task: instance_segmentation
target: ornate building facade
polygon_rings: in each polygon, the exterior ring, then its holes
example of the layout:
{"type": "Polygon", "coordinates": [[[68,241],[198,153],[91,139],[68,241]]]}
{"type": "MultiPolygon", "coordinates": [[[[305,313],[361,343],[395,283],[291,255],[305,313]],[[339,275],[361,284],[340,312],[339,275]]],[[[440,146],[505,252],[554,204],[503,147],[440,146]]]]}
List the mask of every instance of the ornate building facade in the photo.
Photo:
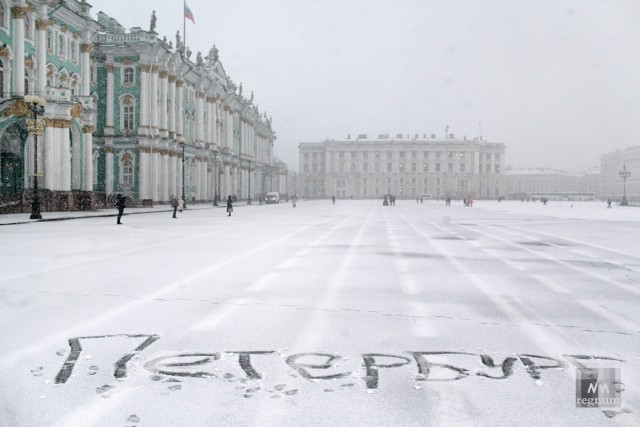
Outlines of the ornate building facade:
{"type": "Polygon", "coordinates": [[[104,205],[114,193],[121,193],[138,203],[168,202],[171,195],[184,195],[188,201],[211,201],[215,195],[245,198],[270,191],[274,175],[281,179],[273,155],[275,136],[270,119],[253,104],[253,92],[248,98],[226,73],[214,45],[204,58],[199,51],[192,62],[190,50],[176,33],[175,44],[157,36],[154,18],[148,31],[136,27],[127,31],[113,18],[100,12],[96,21],[90,15],[91,6],[83,0],[0,0],[0,79],[2,98],[0,105],[0,198],[5,211],[26,210],[34,173],[42,177],[39,181],[44,201],[43,210],[84,209],[104,205]],[[38,139],[38,154],[34,153],[34,136],[28,132],[29,110],[21,97],[28,93],[45,97],[44,132],[38,139]]]}
{"type": "Polygon", "coordinates": [[[378,198],[386,194],[392,194],[399,198],[412,198],[428,195],[434,198],[451,196],[456,197],[496,198],[504,194],[504,182],[503,171],[505,148],[504,143],[492,143],[480,140],[455,139],[453,135],[442,138],[413,135],[397,134],[395,139],[383,134],[372,140],[365,135],[351,139],[299,144],[299,173],[297,177],[297,190],[300,197],[319,198],[335,196],[339,198],[378,198]]]}

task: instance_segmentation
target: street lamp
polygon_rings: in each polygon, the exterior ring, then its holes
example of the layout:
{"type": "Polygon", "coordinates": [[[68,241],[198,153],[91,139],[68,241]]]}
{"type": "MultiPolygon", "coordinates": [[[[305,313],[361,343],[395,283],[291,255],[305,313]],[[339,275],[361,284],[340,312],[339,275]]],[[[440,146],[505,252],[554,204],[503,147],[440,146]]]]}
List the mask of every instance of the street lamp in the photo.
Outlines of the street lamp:
{"type": "Polygon", "coordinates": [[[28,125],[29,131],[33,134],[34,142],[34,170],[32,175],[34,179],[33,184],[33,194],[32,209],[30,219],[42,219],[40,208],[40,203],[38,191],[38,167],[37,158],[38,152],[37,139],[37,135],[42,133],[43,128],[42,124],[38,122],[37,115],[43,115],[46,103],[45,99],[41,97],[33,95],[25,95],[23,99],[25,103],[33,115],[33,121],[32,126],[28,125]]]}
{"type": "Polygon", "coordinates": [[[623,170],[619,171],[619,175],[623,180],[623,195],[621,203],[621,206],[627,206],[628,204],[627,198],[626,195],[626,181],[630,176],[630,171],[626,169],[626,165],[627,164],[623,165],[623,170]]]}
{"type": "Polygon", "coordinates": [[[214,197],[213,206],[219,206],[218,203],[217,179],[218,178],[217,159],[217,151],[218,150],[214,151],[214,197]]]}
{"type": "Polygon", "coordinates": [[[247,204],[250,205],[251,203],[251,160],[248,160],[248,195],[247,204]]]}
{"type": "Polygon", "coordinates": [[[182,191],[183,209],[187,209],[187,204],[185,196],[185,152],[186,140],[182,136],[179,141],[179,145],[181,146],[182,150],[182,191]]]}

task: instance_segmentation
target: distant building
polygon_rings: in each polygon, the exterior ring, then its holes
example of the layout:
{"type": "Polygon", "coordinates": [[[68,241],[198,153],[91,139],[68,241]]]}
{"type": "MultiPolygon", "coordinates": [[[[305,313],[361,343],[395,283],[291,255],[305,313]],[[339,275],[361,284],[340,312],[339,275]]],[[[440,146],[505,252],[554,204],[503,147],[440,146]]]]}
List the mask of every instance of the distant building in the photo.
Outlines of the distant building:
{"type": "Polygon", "coordinates": [[[620,174],[625,168],[629,172],[629,176],[626,182],[626,191],[629,202],[635,204],[640,202],[640,146],[634,146],[626,149],[604,154],[600,157],[601,165],[601,187],[603,196],[612,198],[618,200],[622,197],[624,189],[624,181],[620,174]]]}
{"type": "Polygon", "coordinates": [[[398,134],[394,137],[384,134],[372,139],[361,133],[358,138],[317,142],[304,142],[299,144],[299,173],[297,177],[297,190],[300,197],[325,198],[334,195],[339,198],[379,198],[386,194],[392,194],[399,198],[415,198],[421,195],[429,195],[434,198],[451,196],[455,197],[496,198],[504,194],[504,177],[503,172],[505,144],[477,140],[457,139],[451,134],[444,138],[438,138],[433,134],[429,138],[425,135],[412,135],[398,134]]]}
{"type": "Polygon", "coordinates": [[[571,198],[566,193],[575,193],[579,192],[578,185],[578,175],[565,171],[546,168],[508,168],[505,173],[508,191],[507,197],[511,199],[517,199],[535,197],[546,197],[552,199],[556,199],[571,198]]]}

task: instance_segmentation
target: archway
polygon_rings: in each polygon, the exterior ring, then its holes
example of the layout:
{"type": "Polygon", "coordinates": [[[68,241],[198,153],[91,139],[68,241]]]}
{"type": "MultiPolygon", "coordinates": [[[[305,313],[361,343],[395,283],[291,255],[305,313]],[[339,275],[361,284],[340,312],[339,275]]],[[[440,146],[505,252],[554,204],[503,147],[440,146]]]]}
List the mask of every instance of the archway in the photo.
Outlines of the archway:
{"type": "Polygon", "coordinates": [[[24,148],[27,135],[26,131],[16,123],[14,123],[6,128],[0,139],[0,202],[3,204],[19,201],[24,190],[24,169],[25,165],[24,158],[24,148]]]}

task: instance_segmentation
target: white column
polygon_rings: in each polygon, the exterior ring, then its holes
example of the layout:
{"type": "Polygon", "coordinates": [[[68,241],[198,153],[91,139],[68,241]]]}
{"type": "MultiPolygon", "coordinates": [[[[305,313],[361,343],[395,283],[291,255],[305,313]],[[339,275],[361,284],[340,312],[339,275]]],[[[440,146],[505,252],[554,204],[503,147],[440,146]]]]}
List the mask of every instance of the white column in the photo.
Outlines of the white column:
{"type": "Polygon", "coordinates": [[[221,199],[226,200],[228,196],[232,194],[231,177],[231,170],[230,165],[224,165],[224,187],[224,191],[222,195],[221,194],[221,199]]]}
{"type": "Polygon", "coordinates": [[[151,181],[152,188],[151,195],[154,201],[160,200],[160,168],[161,156],[159,150],[156,148],[153,153],[152,158],[153,165],[152,168],[153,173],[151,181]]]}
{"type": "Polygon", "coordinates": [[[69,135],[69,123],[65,123],[58,131],[60,140],[61,160],[61,191],[71,191],[71,149],[69,135]]]}
{"type": "Polygon", "coordinates": [[[151,135],[158,135],[158,118],[159,114],[158,107],[158,66],[152,66],[150,75],[151,81],[150,89],[151,91],[150,105],[149,105],[151,116],[150,124],[151,128],[151,135]]]}
{"type": "Polygon", "coordinates": [[[179,191],[177,190],[176,167],[176,154],[171,152],[168,158],[168,191],[169,195],[179,196],[179,191]]]}
{"type": "Polygon", "coordinates": [[[183,189],[182,180],[182,165],[183,159],[182,152],[180,152],[176,157],[175,165],[177,189],[176,187],[176,194],[182,196],[182,187],[183,189]]]}
{"type": "Polygon", "coordinates": [[[140,108],[139,115],[139,128],[138,133],[141,135],[146,135],[150,134],[150,125],[148,121],[148,107],[149,87],[150,83],[149,83],[151,67],[146,64],[140,64],[140,89],[139,104],[140,108]]]}
{"type": "Polygon", "coordinates": [[[168,129],[169,135],[172,139],[175,138],[176,126],[176,79],[174,75],[170,75],[168,78],[168,100],[170,105],[168,121],[168,129]]]}
{"type": "Polygon", "coordinates": [[[37,64],[36,73],[37,77],[36,82],[36,91],[39,96],[45,96],[46,80],[46,64],[47,66],[46,57],[47,54],[46,49],[46,29],[49,24],[46,14],[44,19],[37,19],[36,24],[36,52],[37,64]]]}
{"type": "Polygon", "coordinates": [[[113,74],[114,68],[113,64],[106,64],[107,77],[106,98],[106,120],[105,127],[104,131],[105,135],[114,135],[114,76],[113,74]]]}
{"type": "Polygon", "coordinates": [[[43,188],[54,190],[56,189],[55,184],[56,164],[55,145],[55,130],[52,119],[46,119],[46,124],[44,136],[44,165],[43,172],[44,170],[43,188]]]}
{"type": "Polygon", "coordinates": [[[139,163],[138,172],[139,190],[139,199],[149,199],[149,173],[148,168],[149,158],[148,147],[140,147],[139,152],[139,163]]]}
{"type": "Polygon", "coordinates": [[[89,96],[90,94],[91,73],[90,54],[92,47],[92,43],[83,43],[80,45],[81,55],[81,89],[80,96],[89,96]]]}
{"type": "Polygon", "coordinates": [[[71,160],[71,190],[80,190],[82,185],[81,177],[82,156],[82,146],[81,141],[77,140],[69,141],[72,152],[70,162],[71,160]]]}
{"type": "Polygon", "coordinates": [[[93,191],[93,155],[92,138],[93,126],[84,126],[83,129],[84,159],[85,169],[84,174],[84,178],[82,188],[83,191],[93,191]]]}
{"type": "Polygon", "coordinates": [[[204,142],[204,101],[205,95],[201,92],[197,92],[196,100],[197,98],[196,107],[196,142],[204,142]]]}
{"type": "Polygon", "coordinates": [[[169,173],[168,168],[168,159],[169,157],[165,150],[161,153],[160,168],[160,201],[169,201],[168,184],[169,173]]]}
{"type": "Polygon", "coordinates": [[[160,81],[160,104],[159,108],[160,118],[159,128],[160,136],[164,138],[168,137],[168,125],[167,108],[168,90],[167,71],[160,71],[159,75],[160,81]]]}
{"type": "Polygon", "coordinates": [[[105,163],[106,161],[105,168],[105,191],[106,195],[111,195],[114,191],[114,162],[113,147],[107,146],[105,149],[106,158],[105,163]]]}
{"type": "MultiPolygon", "coordinates": [[[[25,66],[24,62],[25,56],[24,44],[25,46],[24,33],[24,17],[28,10],[27,6],[22,3],[22,0],[19,5],[14,6],[11,8],[13,31],[13,62],[12,66],[13,70],[13,95],[21,96],[25,94],[25,88],[24,84],[25,74],[25,66]]],[[[5,13],[9,12],[5,10],[5,13]]]]}
{"type": "Polygon", "coordinates": [[[176,99],[177,104],[176,113],[176,129],[177,137],[183,136],[183,115],[184,117],[183,108],[183,81],[178,80],[176,83],[176,90],[177,94],[176,99]]]}

